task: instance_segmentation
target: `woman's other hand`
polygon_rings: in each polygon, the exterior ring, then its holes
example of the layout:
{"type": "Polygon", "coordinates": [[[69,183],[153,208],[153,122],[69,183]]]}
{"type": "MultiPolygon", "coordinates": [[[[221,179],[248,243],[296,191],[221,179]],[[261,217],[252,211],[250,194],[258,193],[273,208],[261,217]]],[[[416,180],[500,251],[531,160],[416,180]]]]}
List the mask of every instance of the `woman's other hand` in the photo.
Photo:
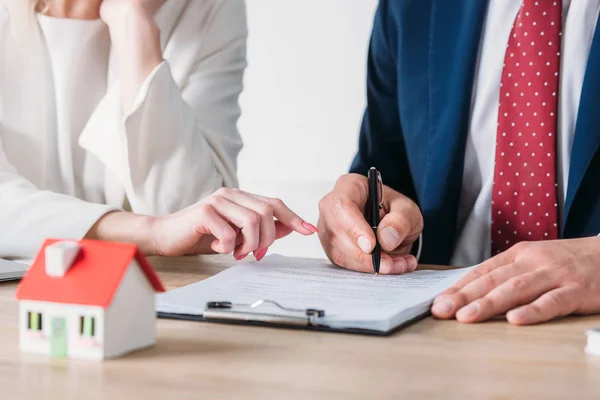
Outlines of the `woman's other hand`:
{"type": "Polygon", "coordinates": [[[109,27],[112,44],[118,57],[120,68],[120,78],[122,90],[122,103],[123,111],[126,115],[131,111],[140,87],[153,70],[162,62],[163,58],[160,42],[160,30],[154,20],[154,15],[166,0],[103,0],[100,10],[100,17],[109,27]]]}
{"type": "Polygon", "coordinates": [[[151,20],[157,10],[161,7],[165,0],[103,0],[100,10],[101,18],[109,25],[120,17],[131,17],[131,15],[127,15],[131,12],[147,19],[151,20]]]}

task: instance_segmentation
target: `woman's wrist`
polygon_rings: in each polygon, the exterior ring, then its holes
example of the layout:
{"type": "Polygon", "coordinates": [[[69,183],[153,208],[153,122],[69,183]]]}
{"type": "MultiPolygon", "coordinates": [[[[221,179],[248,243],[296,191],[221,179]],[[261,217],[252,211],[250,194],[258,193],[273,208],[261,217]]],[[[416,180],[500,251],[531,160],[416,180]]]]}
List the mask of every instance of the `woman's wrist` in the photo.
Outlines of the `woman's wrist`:
{"type": "Polygon", "coordinates": [[[137,245],[142,253],[146,255],[157,255],[154,237],[154,227],[156,217],[140,215],[124,212],[115,211],[106,214],[97,221],[87,233],[86,239],[90,239],[116,242],[133,243],[137,245]]]}
{"type": "Polygon", "coordinates": [[[123,110],[125,114],[129,113],[133,106],[139,90],[142,84],[150,74],[163,60],[162,50],[160,44],[160,30],[154,20],[154,11],[148,9],[138,2],[125,2],[112,5],[108,2],[102,13],[102,18],[109,28],[112,43],[120,62],[120,70],[123,110]]]}

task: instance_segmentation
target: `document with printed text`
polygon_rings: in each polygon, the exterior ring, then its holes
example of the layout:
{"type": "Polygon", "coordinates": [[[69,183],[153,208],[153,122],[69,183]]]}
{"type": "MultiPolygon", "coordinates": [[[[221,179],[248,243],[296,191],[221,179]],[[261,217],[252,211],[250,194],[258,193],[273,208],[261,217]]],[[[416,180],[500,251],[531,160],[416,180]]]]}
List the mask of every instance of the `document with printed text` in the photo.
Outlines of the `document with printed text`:
{"type": "MultiPolygon", "coordinates": [[[[345,270],[323,262],[272,255],[260,261],[237,265],[203,281],[165,293],[157,295],[157,312],[162,313],[202,316],[208,302],[225,301],[237,304],[251,304],[261,300],[272,300],[289,309],[317,309],[325,311],[325,315],[318,320],[319,325],[337,329],[350,328],[386,332],[427,313],[434,298],[457,281],[468,272],[470,268],[447,271],[426,270],[395,276],[366,274],[345,270]]],[[[268,305],[252,312],[285,315],[286,311],[268,305]]]]}

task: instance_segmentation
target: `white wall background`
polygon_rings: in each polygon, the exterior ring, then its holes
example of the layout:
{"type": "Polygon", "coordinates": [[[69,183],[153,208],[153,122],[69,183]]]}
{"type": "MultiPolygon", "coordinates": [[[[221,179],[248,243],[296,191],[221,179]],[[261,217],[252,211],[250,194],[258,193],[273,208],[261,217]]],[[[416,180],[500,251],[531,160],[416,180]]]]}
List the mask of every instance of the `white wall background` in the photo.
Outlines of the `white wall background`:
{"type": "MultiPolygon", "coordinates": [[[[247,0],[249,30],[248,55],[249,66],[245,78],[245,90],[241,97],[242,115],[239,126],[245,145],[239,160],[239,174],[241,187],[246,190],[280,198],[307,220],[316,225],[319,199],[330,190],[338,176],[346,172],[356,151],[359,128],[365,103],[365,80],[366,58],[373,16],[378,0],[247,0]]],[[[271,251],[293,256],[322,257],[323,253],[316,237],[304,238],[297,234],[274,244],[271,251]]]]}

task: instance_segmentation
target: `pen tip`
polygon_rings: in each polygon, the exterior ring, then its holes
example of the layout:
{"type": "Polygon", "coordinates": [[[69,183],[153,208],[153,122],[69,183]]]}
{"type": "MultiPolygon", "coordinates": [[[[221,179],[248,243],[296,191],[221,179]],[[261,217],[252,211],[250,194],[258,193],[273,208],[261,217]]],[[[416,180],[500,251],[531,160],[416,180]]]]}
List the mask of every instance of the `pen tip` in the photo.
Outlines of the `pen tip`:
{"type": "Polygon", "coordinates": [[[377,272],[376,271],[375,276],[378,276],[380,274],[377,272]]]}

